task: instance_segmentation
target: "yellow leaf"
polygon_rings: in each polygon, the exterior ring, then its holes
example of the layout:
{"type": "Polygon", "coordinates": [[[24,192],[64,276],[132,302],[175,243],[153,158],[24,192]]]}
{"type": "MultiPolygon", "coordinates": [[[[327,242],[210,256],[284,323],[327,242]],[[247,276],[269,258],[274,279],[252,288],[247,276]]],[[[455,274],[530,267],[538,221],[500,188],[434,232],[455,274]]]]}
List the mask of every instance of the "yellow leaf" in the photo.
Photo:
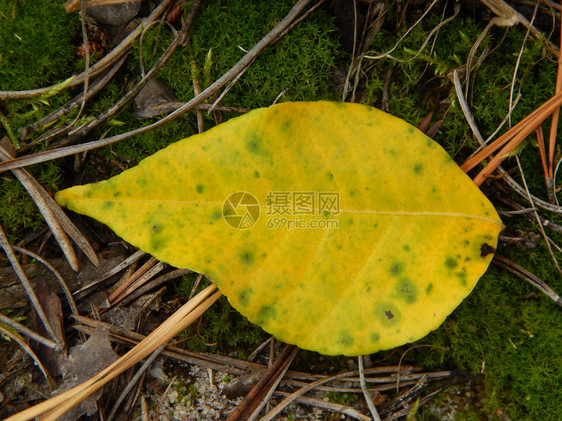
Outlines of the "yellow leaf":
{"type": "Polygon", "coordinates": [[[282,341],[327,354],[363,355],[417,340],[439,326],[472,289],[491,261],[502,223],[488,200],[439,145],[404,121],[370,107],[346,102],[283,103],[235,118],[204,133],[177,142],[110,180],[64,190],[55,195],[60,204],[104,222],[125,240],[165,262],[204,273],[215,282],[236,309],[282,341]]]}

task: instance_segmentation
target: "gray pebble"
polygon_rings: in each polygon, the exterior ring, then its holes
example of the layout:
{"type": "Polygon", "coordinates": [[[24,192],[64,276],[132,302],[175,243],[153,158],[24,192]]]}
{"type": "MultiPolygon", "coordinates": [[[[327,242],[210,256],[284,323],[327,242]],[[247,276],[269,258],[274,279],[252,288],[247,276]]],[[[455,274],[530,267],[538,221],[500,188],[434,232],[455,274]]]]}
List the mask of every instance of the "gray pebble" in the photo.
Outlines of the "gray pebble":
{"type": "Polygon", "coordinates": [[[124,3],[100,6],[88,8],[86,12],[88,16],[92,17],[98,24],[102,25],[117,26],[124,25],[135,17],[139,12],[141,5],[140,1],[133,1],[124,3]]]}

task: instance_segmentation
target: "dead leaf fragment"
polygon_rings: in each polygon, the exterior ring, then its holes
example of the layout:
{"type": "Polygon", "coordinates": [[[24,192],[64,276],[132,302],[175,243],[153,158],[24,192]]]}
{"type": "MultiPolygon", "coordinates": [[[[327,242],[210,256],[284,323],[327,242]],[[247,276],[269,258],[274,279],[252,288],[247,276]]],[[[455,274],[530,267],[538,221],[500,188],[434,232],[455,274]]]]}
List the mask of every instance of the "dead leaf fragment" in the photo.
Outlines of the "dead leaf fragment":
{"type": "MultiPolygon", "coordinates": [[[[54,394],[57,395],[82,383],[97,374],[112,363],[118,358],[111,346],[107,330],[103,328],[97,328],[85,343],[71,348],[67,361],[61,365],[61,370],[63,374],[63,382],[61,386],[54,394]]],[[[100,389],[59,418],[59,420],[66,421],[73,421],[84,415],[92,415],[97,411],[97,407],[96,403],[103,391],[100,389]]]]}

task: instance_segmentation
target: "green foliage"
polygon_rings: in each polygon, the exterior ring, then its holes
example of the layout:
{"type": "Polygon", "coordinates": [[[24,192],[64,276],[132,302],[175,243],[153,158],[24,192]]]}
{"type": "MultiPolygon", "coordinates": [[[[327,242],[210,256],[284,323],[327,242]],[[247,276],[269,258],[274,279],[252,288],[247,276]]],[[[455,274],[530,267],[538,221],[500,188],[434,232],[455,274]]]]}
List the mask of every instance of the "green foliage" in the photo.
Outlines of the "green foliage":
{"type": "Polygon", "coordinates": [[[191,383],[187,383],[184,381],[179,381],[174,383],[173,387],[177,393],[177,402],[185,405],[189,405],[193,403],[193,402],[200,394],[195,384],[191,383]]]}
{"type": "Polygon", "coordinates": [[[39,87],[60,82],[70,76],[75,66],[74,46],[72,41],[79,32],[79,21],[76,13],[67,15],[61,3],[53,4],[53,0],[0,0],[0,90],[21,90],[39,87]]]}
{"type": "Polygon", "coordinates": [[[359,399],[356,394],[336,392],[326,392],[325,397],[331,402],[337,403],[341,405],[350,406],[359,399]]]}
{"type": "MultiPolygon", "coordinates": [[[[562,420],[559,405],[560,375],[560,311],[550,301],[520,280],[499,270],[491,270],[443,326],[420,342],[437,346],[408,351],[406,361],[427,368],[462,368],[474,373],[485,388],[482,398],[487,406],[460,413],[458,418],[465,420],[487,419],[500,408],[512,419],[562,420]],[[486,361],[484,375],[479,374],[482,361],[486,361]],[[438,347],[451,347],[449,352],[438,347]]],[[[366,68],[366,103],[379,107],[387,69],[393,69],[389,95],[391,113],[415,124],[440,102],[438,116],[446,120],[435,138],[459,161],[473,151],[475,143],[452,91],[451,70],[464,63],[473,44],[488,21],[472,14],[468,2],[461,2],[461,15],[440,30],[433,52],[426,48],[420,56],[406,64],[384,59],[366,68]]],[[[59,82],[81,70],[81,62],[72,56],[80,35],[77,14],[66,15],[60,3],[47,0],[0,0],[0,89],[29,89],[59,82]],[[16,36],[23,34],[24,49],[16,36]]],[[[331,66],[341,60],[332,22],[320,10],[307,19],[304,30],[300,27],[262,56],[225,97],[223,104],[244,107],[268,106],[284,88],[289,88],[283,99],[336,99],[330,82],[331,66]]],[[[204,2],[190,46],[180,48],[159,75],[171,85],[182,101],[192,97],[191,56],[195,59],[204,89],[211,79],[219,76],[244,53],[237,46],[248,49],[282,17],[292,2],[261,2],[257,5],[244,1],[204,2]],[[211,65],[205,66],[205,59],[212,48],[211,65]]],[[[476,56],[486,47],[496,48],[477,72],[472,105],[475,118],[484,136],[489,135],[506,115],[513,66],[524,35],[524,28],[517,26],[507,30],[495,27],[485,39],[476,56]]],[[[111,149],[131,162],[111,154],[110,148],[90,154],[86,179],[92,181],[100,178],[99,161],[110,171],[102,179],[121,171],[117,164],[128,166],[172,142],[195,132],[195,120],[192,113],[153,133],[148,133],[115,145],[111,149]]],[[[247,350],[267,336],[249,323],[222,298],[207,312],[199,329],[188,332],[192,349],[209,350],[205,343],[217,343],[217,352],[229,352],[234,343],[247,350]]],[[[526,45],[516,87],[523,95],[513,117],[514,123],[554,92],[555,63],[544,54],[540,44],[530,40],[526,45]]],[[[15,239],[25,228],[36,229],[43,225],[33,204],[17,181],[8,173],[0,175],[0,217],[15,239]]],[[[6,109],[0,109],[14,129],[35,120],[71,96],[64,92],[43,102],[38,99],[5,103],[6,109]]],[[[499,250],[546,280],[559,292],[562,288],[543,247],[512,252],[512,246],[502,246],[499,250]]],[[[130,87],[130,78],[124,70],[85,109],[86,116],[95,116],[108,107],[130,87]]],[[[441,10],[435,9],[393,54],[406,60],[414,57],[407,50],[416,51],[440,19],[441,10]]],[[[529,145],[520,157],[532,192],[543,192],[544,184],[535,145],[529,145]]],[[[385,52],[399,39],[393,28],[398,17],[389,1],[385,26],[372,45],[372,51],[385,52]]],[[[155,53],[160,52],[172,35],[165,26],[158,26],[147,32],[145,68],[152,63],[156,56],[147,54],[158,36],[163,38],[155,53]]],[[[140,125],[129,110],[116,118],[126,124],[121,127],[107,125],[91,136],[111,135],[140,125]]],[[[31,168],[53,192],[57,188],[59,170],[38,166],[31,168]]],[[[538,228],[522,219],[505,221],[526,233],[538,228]]],[[[346,369],[345,358],[330,358],[323,368],[346,369]]],[[[298,358],[307,358],[314,364],[322,357],[310,352],[299,352],[298,358]]],[[[128,70],[138,77],[138,60],[128,62],[128,70]]],[[[420,15],[406,13],[408,28],[420,15]]],[[[549,219],[560,224],[560,219],[547,214],[549,219]]],[[[206,118],[206,129],[215,123],[206,118]]],[[[378,353],[377,357],[384,358],[388,353],[378,353]]],[[[303,361],[302,370],[311,366],[303,361]]]]}

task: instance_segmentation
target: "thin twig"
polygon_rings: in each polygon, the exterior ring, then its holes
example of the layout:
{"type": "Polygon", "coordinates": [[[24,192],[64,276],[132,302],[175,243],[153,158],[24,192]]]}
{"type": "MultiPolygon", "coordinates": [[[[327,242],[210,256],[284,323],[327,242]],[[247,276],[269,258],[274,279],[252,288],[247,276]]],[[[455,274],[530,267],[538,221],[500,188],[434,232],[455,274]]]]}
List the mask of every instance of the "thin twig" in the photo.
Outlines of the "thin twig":
{"type": "Polygon", "coordinates": [[[0,227],[0,245],[3,249],[14,270],[26,292],[31,303],[49,335],[52,339],[57,340],[58,337],[49,322],[49,320],[44,310],[39,301],[39,300],[19,262],[1,226],[0,227]]]}
{"type": "Polygon", "coordinates": [[[521,266],[496,253],[493,258],[492,262],[505,269],[517,275],[526,281],[546,295],[559,305],[562,306],[562,298],[538,277],[521,266]]]}
{"type": "MultiPolygon", "coordinates": [[[[331,376],[324,376],[311,382],[303,386],[285,399],[263,417],[262,417],[261,421],[271,421],[287,407],[291,403],[302,396],[306,393],[324,384],[337,380],[343,379],[350,380],[349,377],[354,375],[358,375],[358,371],[353,371],[331,376]]],[[[392,373],[411,370],[411,367],[392,367],[392,373]]],[[[381,367],[376,367],[365,370],[365,372],[372,373],[380,372],[381,367]]],[[[395,378],[391,378],[391,384],[388,385],[389,390],[393,389],[394,387],[395,378]]],[[[291,383],[297,384],[295,381],[291,383]]]]}
{"type": "Polygon", "coordinates": [[[108,295],[108,301],[112,302],[124,291],[132,284],[143,275],[159,262],[155,257],[151,257],[139,268],[129,277],[116,285],[116,289],[108,295]]]}
{"type": "MultiPolygon", "coordinates": [[[[371,421],[371,417],[363,414],[354,408],[349,406],[344,405],[333,402],[317,399],[306,397],[299,397],[295,399],[296,404],[297,403],[315,407],[326,410],[339,413],[345,416],[350,417],[356,419],[360,421],[371,421]]],[[[292,395],[286,392],[279,391],[275,391],[274,395],[286,398],[292,395]]],[[[260,421],[264,421],[263,417],[260,421]]]]}
{"type": "MultiPolygon", "coordinates": [[[[26,342],[18,335],[8,329],[5,329],[0,323],[0,332],[16,342],[17,342],[20,347],[32,358],[34,362],[39,368],[43,374],[48,384],[51,391],[56,390],[56,384],[51,376],[41,361],[26,342]]],[[[18,414],[14,415],[17,416],[18,414]]]]}
{"type": "Polygon", "coordinates": [[[254,385],[245,398],[228,417],[226,421],[231,421],[246,420],[257,415],[265,403],[266,397],[277,385],[288,368],[298,350],[294,345],[287,345],[279,357],[266,371],[258,382],[254,385]]]}
{"type": "Polygon", "coordinates": [[[77,298],[82,298],[89,290],[98,285],[102,282],[113,276],[140,259],[147,254],[141,250],[137,250],[137,251],[107,272],[100,278],[83,287],[79,290],[72,294],[77,298]]]}
{"type": "Polygon", "coordinates": [[[368,59],[376,60],[387,57],[395,60],[395,58],[391,55],[398,47],[402,42],[415,28],[419,24],[420,24],[427,15],[433,8],[436,4],[438,0],[433,0],[433,2],[428,6],[426,10],[418,20],[411,26],[408,29],[391,49],[384,53],[376,55],[372,55],[366,54],[364,57],[368,59]]]}
{"type": "MultiPolygon", "coordinates": [[[[540,218],[536,209],[533,214],[537,222],[542,235],[545,240],[546,244],[548,250],[552,260],[556,267],[559,273],[562,274],[562,270],[553,252],[549,242],[545,231],[540,218]]],[[[523,170],[520,161],[518,154],[515,157],[522,181],[529,200],[533,208],[535,208],[533,201],[531,197],[523,170]]]]}
{"type": "Polygon", "coordinates": [[[64,279],[54,266],[51,265],[47,260],[43,258],[39,255],[30,251],[16,246],[12,246],[13,249],[18,252],[29,256],[41,263],[54,275],[58,282],[67,300],[72,314],[79,314],[79,312],[71,291],[64,279]]]}
{"type": "Polygon", "coordinates": [[[148,292],[173,279],[177,278],[186,274],[190,273],[191,271],[187,269],[176,269],[160,276],[155,278],[141,287],[136,289],[135,291],[131,293],[120,302],[123,306],[131,303],[140,297],[148,292]]]}
{"type": "MultiPolygon", "coordinates": [[[[276,371],[274,375],[268,382],[265,389],[267,393],[262,397],[260,398],[257,406],[248,418],[248,421],[254,421],[267,403],[269,402],[273,394],[282,380],[295,357],[298,351],[298,348],[292,345],[285,346],[290,349],[287,351],[287,355],[285,358],[285,351],[281,354],[280,359],[283,359],[280,368],[276,371]]],[[[272,364],[271,368],[272,370],[276,364],[272,364]]],[[[263,374],[267,377],[267,372],[263,374]]]]}
{"type": "Polygon", "coordinates": [[[62,345],[54,342],[38,334],[32,330],[21,324],[0,313],[0,324],[4,324],[26,336],[35,341],[41,344],[58,352],[63,349],[62,345]]]}
{"type": "MultiPolygon", "coordinates": [[[[18,129],[18,134],[22,140],[32,133],[58,120],[81,105],[83,101],[87,101],[104,88],[126,61],[128,54],[123,54],[111,68],[93,82],[88,89],[86,97],[81,93],[60,108],[50,113],[46,116],[35,122],[18,129]]],[[[64,135],[73,128],[71,126],[57,128],[41,135],[36,139],[29,143],[22,146],[18,151],[19,154],[26,152],[34,145],[54,139],[55,137],[64,135]]]]}
{"type": "Polygon", "coordinates": [[[145,273],[129,285],[119,294],[114,297],[110,302],[112,307],[137,290],[141,287],[157,274],[166,268],[166,264],[162,262],[159,262],[156,264],[145,273]]]}
{"type": "Polygon", "coordinates": [[[197,14],[201,5],[201,0],[195,0],[189,16],[181,30],[177,32],[175,37],[162,55],[145,75],[142,75],[141,80],[134,85],[131,89],[127,90],[126,94],[122,97],[95,119],[88,123],[70,132],[67,137],[57,142],[56,146],[60,147],[69,145],[80,139],[110,119],[131,102],[146,85],[151,78],[163,67],[176,50],[185,40],[194,23],[197,14]]]}
{"type": "Polygon", "coordinates": [[[373,418],[373,421],[382,421],[375,406],[372,398],[369,392],[365,381],[364,368],[363,357],[359,355],[358,359],[359,375],[361,388],[368,407],[373,418]]]}
{"type": "Polygon", "coordinates": [[[534,27],[524,16],[519,13],[511,6],[503,0],[479,0],[484,4],[494,13],[500,18],[509,23],[509,26],[519,23],[529,30],[535,38],[543,41],[545,47],[557,57],[560,53],[559,48],[550,41],[548,39],[545,35],[534,27]]]}
{"type": "Polygon", "coordinates": [[[112,409],[106,421],[113,421],[120,406],[123,401],[129,394],[132,389],[146,371],[152,364],[154,361],[162,352],[166,347],[166,345],[162,345],[152,353],[138,370],[128,383],[119,396],[112,409]]]}
{"type": "Polygon", "coordinates": [[[79,110],[75,117],[70,124],[66,125],[69,128],[73,127],[79,119],[84,109],[86,104],[86,100],[88,96],[88,92],[90,81],[90,54],[88,40],[88,36],[86,24],[86,0],[80,0],[80,7],[81,11],[80,15],[82,38],[82,45],[84,49],[84,75],[83,90],[82,99],[79,110]]]}

